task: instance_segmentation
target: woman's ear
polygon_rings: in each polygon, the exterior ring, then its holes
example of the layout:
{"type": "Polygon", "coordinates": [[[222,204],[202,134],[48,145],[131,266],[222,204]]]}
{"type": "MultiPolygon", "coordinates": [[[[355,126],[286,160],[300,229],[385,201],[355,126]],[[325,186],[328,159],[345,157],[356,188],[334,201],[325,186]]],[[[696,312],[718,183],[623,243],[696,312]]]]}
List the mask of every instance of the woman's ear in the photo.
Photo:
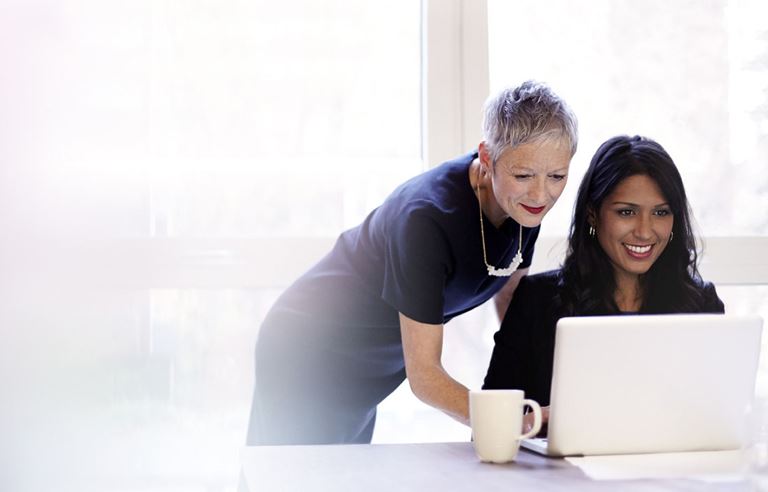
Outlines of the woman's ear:
{"type": "Polygon", "coordinates": [[[489,174],[492,169],[492,161],[489,150],[485,142],[486,141],[481,141],[478,147],[478,155],[480,164],[482,169],[485,174],[489,174]]]}
{"type": "Polygon", "coordinates": [[[586,218],[588,226],[589,226],[596,229],[597,227],[597,216],[593,207],[589,206],[587,209],[587,218],[586,218]]]}
{"type": "Polygon", "coordinates": [[[597,217],[592,207],[587,207],[587,215],[586,219],[587,223],[587,227],[586,230],[588,235],[593,238],[596,237],[597,233],[598,224],[597,217]]]}

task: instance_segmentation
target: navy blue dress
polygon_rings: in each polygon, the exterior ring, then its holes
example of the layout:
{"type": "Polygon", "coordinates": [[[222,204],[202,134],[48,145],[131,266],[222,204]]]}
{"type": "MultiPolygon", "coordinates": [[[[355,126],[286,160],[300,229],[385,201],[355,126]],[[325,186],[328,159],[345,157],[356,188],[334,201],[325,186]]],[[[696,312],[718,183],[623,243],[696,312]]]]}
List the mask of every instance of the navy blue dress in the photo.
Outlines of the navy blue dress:
{"type": "MultiPolygon", "coordinates": [[[[483,260],[477,199],[469,183],[469,166],[478,154],[472,153],[443,164],[402,184],[360,225],[341,234],[332,251],[284,292],[263,321],[258,337],[255,361],[255,388],[248,437],[248,444],[281,444],[370,442],[375,420],[376,406],[405,379],[398,312],[422,323],[441,324],[487,301],[505,285],[506,277],[489,277],[483,260]]],[[[489,264],[506,268],[518,250],[519,224],[509,218],[497,229],[484,217],[486,247],[489,264]]],[[[539,227],[523,230],[523,269],[530,265],[539,227]]]]}

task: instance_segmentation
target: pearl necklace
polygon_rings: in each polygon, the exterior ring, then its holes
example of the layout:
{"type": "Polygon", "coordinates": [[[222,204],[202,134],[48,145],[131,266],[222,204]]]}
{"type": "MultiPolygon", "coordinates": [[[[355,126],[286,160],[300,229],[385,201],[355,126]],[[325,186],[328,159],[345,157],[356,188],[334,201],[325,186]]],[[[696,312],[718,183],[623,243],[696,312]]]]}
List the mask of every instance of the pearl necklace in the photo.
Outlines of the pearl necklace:
{"type": "Polygon", "coordinates": [[[480,168],[478,165],[478,175],[476,188],[478,199],[480,223],[481,235],[481,241],[483,253],[483,260],[488,272],[488,276],[506,277],[512,275],[523,261],[521,249],[522,247],[522,225],[520,224],[519,230],[518,251],[507,268],[497,268],[488,263],[486,250],[484,233],[483,216],[479,185],[480,181],[480,168]]]}

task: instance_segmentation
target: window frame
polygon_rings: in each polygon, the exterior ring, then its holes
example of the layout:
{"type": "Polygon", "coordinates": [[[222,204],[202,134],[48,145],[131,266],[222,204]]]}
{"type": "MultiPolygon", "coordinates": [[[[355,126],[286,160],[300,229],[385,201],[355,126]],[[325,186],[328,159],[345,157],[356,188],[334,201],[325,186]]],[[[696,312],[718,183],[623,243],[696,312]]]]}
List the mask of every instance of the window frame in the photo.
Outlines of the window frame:
{"type": "MultiPolygon", "coordinates": [[[[482,105],[489,92],[487,0],[421,0],[422,20],[422,157],[425,169],[475,148],[482,138],[480,125],[482,105]]],[[[248,238],[156,238],[111,241],[92,245],[95,260],[119,257],[134,257],[147,267],[143,270],[121,269],[120,264],[137,264],[137,262],[123,262],[98,272],[107,272],[112,282],[139,288],[175,287],[182,288],[284,288],[329,250],[336,237],[248,238]]],[[[768,262],[763,261],[763,252],[768,250],[768,237],[754,236],[703,237],[704,253],[701,265],[702,276],[716,284],[729,285],[768,285],[768,262]]],[[[531,269],[532,273],[558,267],[565,253],[566,233],[560,236],[540,238],[531,269]]]]}

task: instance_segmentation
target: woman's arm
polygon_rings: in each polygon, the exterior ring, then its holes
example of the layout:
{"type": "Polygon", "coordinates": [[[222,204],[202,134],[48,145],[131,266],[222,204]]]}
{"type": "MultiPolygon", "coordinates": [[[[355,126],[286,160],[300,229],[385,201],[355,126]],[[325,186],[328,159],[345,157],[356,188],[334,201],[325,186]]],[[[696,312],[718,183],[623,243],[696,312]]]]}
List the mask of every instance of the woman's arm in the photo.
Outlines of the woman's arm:
{"type": "MultiPolygon", "coordinates": [[[[483,385],[483,389],[520,389],[525,391],[527,397],[538,401],[542,406],[543,423],[548,422],[549,413],[548,398],[543,399],[550,384],[548,374],[541,370],[544,365],[551,364],[552,355],[548,350],[547,338],[553,334],[555,315],[550,312],[553,308],[551,300],[556,277],[551,274],[547,276],[536,276],[524,278],[506,312],[499,330],[494,336],[495,343],[488,369],[483,385]]],[[[527,414],[524,419],[524,430],[529,430],[533,424],[533,414],[527,414]]]]}
{"type": "Polygon", "coordinates": [[[512,274],[504,286],[494,297],[494,303],[499,321],[503,320],[515,291],[519,283],[523,276],[527,275],[529,268],[525,268],[516,271],[512,274]]]}
{"type": "Polygon", "coordinates": [[[554,340],[554,328],[557,316],[553,311],[554,307],[552,301],[555,290],[556,277],[555,272],[525,277],[518,286],[498,331],[494,335],[494,345],[483,387],[490,389],[523,389],[530,398],[539,399],[543,390],[549,387],[548,375],[541,372],[552,359],[550,340],[554,340]]]}
{"type": "Polygon", "coordinates": [[[407,378],[414,394],[422,401],[442,411],[463,424],[469,425],[469,389],[451,377],[444,369],[441,362],[443,335],[443,325],[428,324],[419,322],[409,318],[401,313],[400,318],[402,341],[407,378]]]}
{"type": "MultiPolygon", "coordinates": [[[[444,369],[441,362],[443,326],[421,323],[400,314],[401,329],[407,376],[412,391],[420,400],[442,411],[463,424],[470,426],[469,411],[469,389],[451,377],[444,369]]],[[[532,413],[524,417],[524,431],[527,432],[533,426],[532,413]]],[[[543,422],[548,422],[549,407],[542,407],[543,422]]]]}

